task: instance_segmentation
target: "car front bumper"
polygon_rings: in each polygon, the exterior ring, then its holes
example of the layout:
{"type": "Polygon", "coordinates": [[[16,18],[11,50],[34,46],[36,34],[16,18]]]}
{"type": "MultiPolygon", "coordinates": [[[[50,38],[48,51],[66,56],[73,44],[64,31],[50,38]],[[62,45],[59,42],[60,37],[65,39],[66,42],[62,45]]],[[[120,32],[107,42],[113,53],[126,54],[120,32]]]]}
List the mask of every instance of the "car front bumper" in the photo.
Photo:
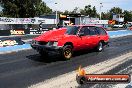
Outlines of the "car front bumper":
{"type": "Polygon", "coordinates": [[[62,52],[63,48],[62,47],[54,46],[41,45],[31,45],[31,47],[39,52],[42,51],[49,53],[58,53],[62,52]]]}

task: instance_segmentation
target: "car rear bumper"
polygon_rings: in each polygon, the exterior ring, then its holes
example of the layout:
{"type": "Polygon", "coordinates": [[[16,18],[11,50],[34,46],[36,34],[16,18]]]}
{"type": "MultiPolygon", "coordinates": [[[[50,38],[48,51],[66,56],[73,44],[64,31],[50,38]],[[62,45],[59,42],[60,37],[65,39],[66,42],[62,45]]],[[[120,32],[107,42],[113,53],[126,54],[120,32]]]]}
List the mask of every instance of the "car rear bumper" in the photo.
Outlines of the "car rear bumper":
{"type": "Polygon", "coordinates": [[[62,47],[54,46],[41,45],[31,45],[31,47],[39,52],[42,51],[49,53],[53,53],[51,52],[56,53],[60,53],[61,52],[63,48],[62,47]]]}

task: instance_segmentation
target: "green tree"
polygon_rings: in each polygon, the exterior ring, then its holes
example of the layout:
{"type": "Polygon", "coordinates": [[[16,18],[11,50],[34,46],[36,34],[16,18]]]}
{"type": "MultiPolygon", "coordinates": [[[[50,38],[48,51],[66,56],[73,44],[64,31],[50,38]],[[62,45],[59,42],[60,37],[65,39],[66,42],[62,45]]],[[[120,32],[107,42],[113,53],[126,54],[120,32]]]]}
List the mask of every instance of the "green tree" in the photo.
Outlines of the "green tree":
{"type": "Polygon", "coordinates": [[[110,12],[105,12],[107,13],[103,12],[102,11],[101,17],[102,15],[102,20],[111,20],[112,17],[110,16],[112,16],[110,12]]]}
{"type": "Polygon", "coordinates": [[[117,7],[114,7],[110,9],[109,13],[110,15],[109,16],[109,20],[112,20],[113,16],[113,14],[122,14],[123,13],[121,8],[117,7]]]}
{"type": "Polygon", "coordinates": [[[41,0],[1,0],[1,1],[0,3],[3,9],[3,15],[9,17],[21,17],[19,18],[32,17],[37,16],[50,13],[52,12],[52,9],[49,8],[46,4],[46,3],[41,0]]]}
{"type": "Polygon", "coordinates": [[[4,16],[3,15],[3,12],[1,10],[0,12],[0,17],[4,16]]]}
{"type": "Polygon", "coordinates": [[[83,8],[85,9],[80,9],[80,13],[83,15],[91,17],[98,17],[97,11],[94,5],[94,7],[91,7],[91,5],[87,5],[83,8]]]}
{"type": "Polygon", "coordinates": [[[128,11],[126,9],[123,13],[124,15],[124,19],[125,21],[129,21],[132,22],[132,11],[128,11]]]}
{"type": "Polygon", "coordinates": [[[69,14],[71,13],[67,10],[66,10],[62,13],[65,14],[69,14]]]}
{"type": "Polygon", "coordinates": [[[91,17],[92,9],[91,10],[91,5],[87,5],[87,7],[86,5],[84,9],[85,13],[84,15],[91,17]]]}
{"type": "Polygon", "coordinates": [[[80,13],[79,8],[80,7],[75,7],[73,11],[71,13],[75,14],[80,13]]]}
{"type": "Polygon", "coordinates": [[[118,7],[114,7],[110,9],[110,13],[117,14],[122,14],[122,9],[118,7]]]}
{"type": "Polygon", "coordinates": [[[86,14],[84,9],[80,9],[80,13],[83,15],[85,15],[86,14]]]}
{"type": "Polygon", "coordinates": [[[93,18],[97,17],[97,11],[95,7],[95,5],[92,9],[91,17],[95,17],[93,18]]]}

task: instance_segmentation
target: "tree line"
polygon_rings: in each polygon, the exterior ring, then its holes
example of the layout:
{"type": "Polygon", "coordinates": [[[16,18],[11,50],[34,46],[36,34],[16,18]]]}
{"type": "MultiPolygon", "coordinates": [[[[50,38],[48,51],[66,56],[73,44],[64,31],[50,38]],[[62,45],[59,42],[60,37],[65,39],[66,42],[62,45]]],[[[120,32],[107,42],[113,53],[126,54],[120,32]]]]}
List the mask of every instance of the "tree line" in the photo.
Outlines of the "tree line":
{"type": "Polygon", "coordinates": [[[52,13],[52,9],[49,8],[46,4],[46,3],[41,0],[1,0],[0,4],[3,9],[1,14],[2,16],[11,17],[24,18],[28,17],[32,17],[39,16],[44,14],[48,14],[52,13]]]}
{"type": "MultiPolygon", "coordinates": [[[[47,14],[55,14],[55,10],[54,12],[50,7],[48,7],[44,1],[40,0],[1,0],[0,2],[0,6],[3,8],[1,12],[0,11],[0,16],[9,17],[23,18],[30,17],[34,17],[47,14]]],[[[80,7],[76,7],[71,11],[65,10],[64,12],[58,11],[59,14],[81,14],[87,16],[91,18],[99,18],[99,13],[97,13],[97,11],[94,5],[93,8],[91,5],[87,5],[82,9],[78,8],[80,7]]],[[[132,11],[124,10],[124,12],[121,8],[117,7],[114,7],[112,8],[106,12],[102,12],[101,15],[103,20],[112,20],[113,13],[114,14],[124,14],[125,21],[132,21],[132,11]]]]}

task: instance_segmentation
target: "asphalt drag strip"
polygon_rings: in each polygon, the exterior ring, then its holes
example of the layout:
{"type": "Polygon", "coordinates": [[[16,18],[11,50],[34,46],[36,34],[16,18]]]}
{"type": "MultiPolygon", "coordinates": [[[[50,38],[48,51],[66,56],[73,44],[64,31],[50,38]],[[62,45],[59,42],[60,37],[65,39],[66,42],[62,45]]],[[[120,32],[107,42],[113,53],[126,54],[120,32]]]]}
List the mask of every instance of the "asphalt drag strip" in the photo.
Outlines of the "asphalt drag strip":
{"type": "MultiPolygon", "coordinates": [[[[77,72],[78,71],[73,71],[59,76],[57,77],[52,78],[45,81],[37,84],[35,85],[30,86],[29,88],[48,88],[46,87],[51,88],[76,88],[80,87],[78,88],[82,87],[78,85],[76,81],[76,77],[75,79],[77,72]]],[[[108,60],[98,63],[97,64],[86,67],[83,68],[86,70],[87,74],[102,74],[107,72],[117,67],[118,66],[119,66],[124,63],[132,61],[132,52],[125,54],[121,56],[108,60]]],[[[90,87],[89,85],[88,86],[84,86],[81,88],[85,87],[86,88],[90,87]]],[[[100,88],[107,88],[105,87],[98,87],[100,88]]],[[[97,87],[93,87],[96,88],[97,88],[97,87]]]]}

